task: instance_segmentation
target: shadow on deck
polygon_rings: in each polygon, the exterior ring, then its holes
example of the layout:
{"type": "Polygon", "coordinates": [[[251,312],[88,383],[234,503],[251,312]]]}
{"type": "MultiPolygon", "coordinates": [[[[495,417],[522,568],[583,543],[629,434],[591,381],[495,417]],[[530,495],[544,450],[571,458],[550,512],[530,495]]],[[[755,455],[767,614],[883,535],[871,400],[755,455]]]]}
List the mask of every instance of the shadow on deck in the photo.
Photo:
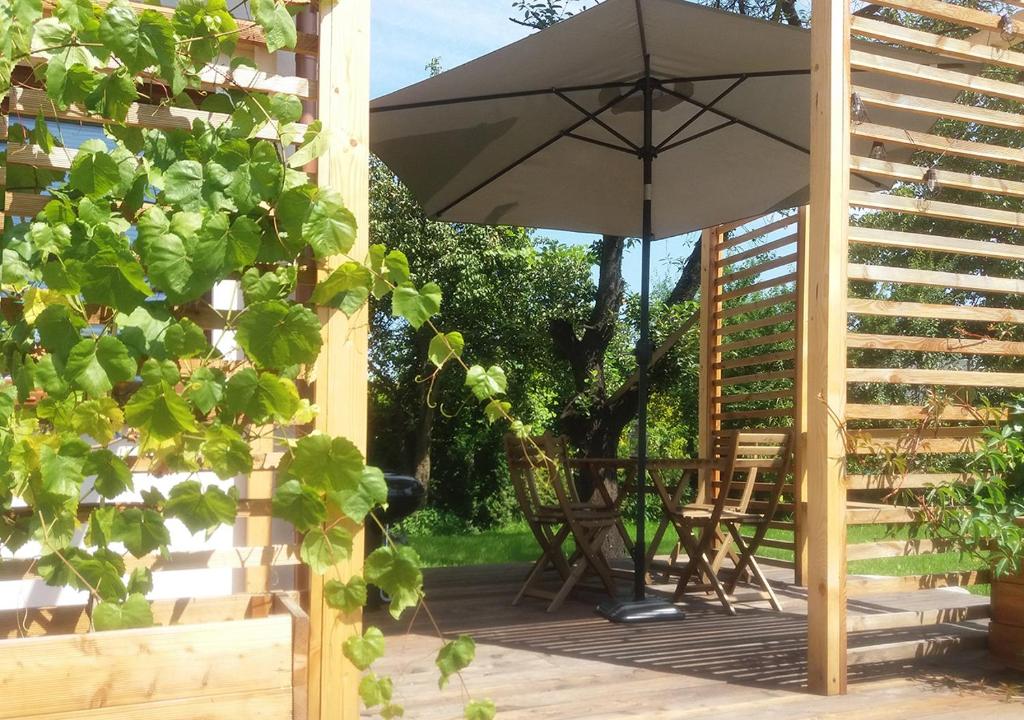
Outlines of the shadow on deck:
{"type": "MultiPolygon", "coordinates": [[[[818,717],[818,709],[828,709],[827,715],[852,708],[849,698],[824,699],[806,694],[806,602],[802,588],[775,581],[786,612],[778,613],[759,600],[738,606],[738,616],[728,617],[717,603],[700,596],[688,598],[686,620],[636,625],[615,625],[593,614],[599,594],[582,593],[556,613],[546,614],[543,602],[528,599],[516,608],[510,604],[526,568],[520,564],[436,569],[426,573],[429,610],[446,635],[469,634],[478,642],[478,658],[466,675],[467,686],[474,695],[492,697],[505,717],[620,717],[700,717],[701,709],[751,705],[750,718],[773,717],[760,710],[781,703],[788,709],[784,717],[818,717]],[[806,707],[810,715],[791,714],[806,707]]],[[[893,662],[857,665],[850,668],[851,698],[880,693],[883,704],[894,701],[908,707],[925,697],[931,716],[959,704],[946,701],[963,695],[963,687],[977,688],[981,680],[1001,677],[978,648],[985,638],[983,625],[858,633],[851,641],[851,649],[867,644],[899,647],[914,642],[919,656],[936,655],[925,663],[909,657],[893,662]],[[949,633],[966,631],[970,641],[947,655],[949,633]]],[[[393,673],[406,703],[419,708],[410,717],[460,717],[450,692],[438,693],[432,663],[438,642],[426,612],[420,612],[412,623],[383,624],[392,637],[382,671],[393,673]]],[[[888,596],[850,603],[850,612],[866,614],[920,608],[929,601],[918,593],[911,599],[888,596]]],[[[1024,717],[1024,706],[1010,707],[982,694],[995,708],[983,716],[1024,717]]],[[[978,602],[961,594],[960,602],[978,602]]]]}

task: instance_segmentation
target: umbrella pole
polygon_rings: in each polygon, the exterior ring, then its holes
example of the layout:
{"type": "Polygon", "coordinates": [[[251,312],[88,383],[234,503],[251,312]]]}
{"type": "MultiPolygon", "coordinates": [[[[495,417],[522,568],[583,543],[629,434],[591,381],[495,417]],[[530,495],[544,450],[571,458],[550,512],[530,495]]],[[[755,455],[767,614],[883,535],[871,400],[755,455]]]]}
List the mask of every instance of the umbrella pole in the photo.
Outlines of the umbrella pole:
{"type": "Polygon", "coordinates": [[[643,84],[643,131],[644,139],[641,155],[643,166],[642,254],[640,299],[639,340],[636,351],[638,367],[637,452],[637,468],[636,535],[634,549],[634,601],[644,601],[646,592],[646,503],[648,439],[647,432],[649,392],[649,370],[651,355],[650,330],[650,279],[651,245],[653,241],[653,218],[652,213],[654,144],[653,139],[653,80],[648,75],[643,84]]]}
{"type": "Polygon", "coordinates": [[[648,421],[649,371],[652,352],[650,338],[650,280],[651,246],[654,239],[653,224],[653,163],[656,153],[653,137],[653,94],[658,82],[648,75],[640,82],[644,100],[643,114],[644,140],[640,155],[643,165],[642,255],[639,340],[636,351],[638,367],[637,376],[638,405],[637,410],[637,465],[636,532],[634,548],[634,589],[632,602],[624,602],[613,598],[598,605],[597,612],[615,622],[632,623],[683,619],[686,615],[680,608],[663,599],[646,599],[646,501],[648,450],[647,425],[648,421]]]}

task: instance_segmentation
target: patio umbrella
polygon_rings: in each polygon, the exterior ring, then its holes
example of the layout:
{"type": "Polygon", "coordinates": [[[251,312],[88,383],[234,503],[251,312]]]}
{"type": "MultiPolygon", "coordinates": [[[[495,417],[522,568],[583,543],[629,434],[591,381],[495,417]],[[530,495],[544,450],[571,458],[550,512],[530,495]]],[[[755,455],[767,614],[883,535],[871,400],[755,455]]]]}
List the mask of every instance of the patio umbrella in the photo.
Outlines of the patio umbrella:
{"type": "MultiPolygon", "coordinates": [[[[810,111],[810,33],[800,28],[762,21],[677,0],[606,0],[596,6],[536,34],[459,67],[376,100],[371,107],[371,148],[404,182],[431,218],[479,224],[503,224],[641,237],[642,252],[638,358],[637,478],[646,478],[648,371],[651,354],[649,304],[651,242],[658,239],[802,204],[808,196],[810,111]]],[[[644,600],[645,500],[642,490],[637,497],[635,599],[644,600]]],[[[899,93],[912,81],[858,72],[857,84],[899,93]]],[[[943,97],[941,87],[915,88],[916,95],[943,97]]],[[[854,187],[878,189],[880,184],[854,176],[854,187]]],[[[872,122],[887,124],[888,111],[872,109],[872,122]]],[[[855,139],[854,152],[865,156],[871,149],[855,139]]],[[[918,129],[929,128],[933,119],[918,117],[918,129]]],[[[931,58],[914,53],[912,60],[928,64],[931,58]]],[[[889,159],[898,159],[899,149],[889,149],[889,159]]]]}

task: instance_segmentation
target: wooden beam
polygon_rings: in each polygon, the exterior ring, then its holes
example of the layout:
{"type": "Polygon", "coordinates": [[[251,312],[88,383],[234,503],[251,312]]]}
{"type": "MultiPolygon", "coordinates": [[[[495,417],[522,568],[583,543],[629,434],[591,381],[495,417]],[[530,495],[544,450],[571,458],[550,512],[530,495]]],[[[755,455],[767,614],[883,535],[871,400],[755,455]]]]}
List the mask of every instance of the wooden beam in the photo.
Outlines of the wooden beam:
{"type": "Polygon", "coordinates": [[[807,353],[815,361],[807,366],[804,397],[817,399],[806,405],[807,427],[804,471],[808,478],[806,531],[811,539],[807,556],[808,616],[808,683],[812,692],[828,695],[843,694],[847,688],[845,471],[846,456],[843,432],[846,397],[846,313],[849,209],[850,105],[850,14],[848,4],[825,0],[813,0],[811,40],[811,137],[809,238],[806,276],[808,280],[806,341],[807,353]]]}
{"type": "MultiPolygon", "coordinates": [[[[356,220],[359,233],[351,254],[361,258],[368,252],[368,157],[370,0],[320,0],[319,104],[317,112],[329,137],[328,149],[318,162],[318,183],[339,193],[356,220]]],[[[316,427],[327,435],[347,437],[365,452],[367,431],[367,312],[365,308],[350,319],[338,310],[321,309],[324,344],[316,369],[315,401],[321,410],[316,427]]],[[[327,606],[323,591],[325,578],[312,574],[310,584],[309,714],[315,720],[356,720],[359,716],[358,687],[361,673],[342,655],[342,647],[347,638],[362,633],[361,612],[343,613],[327,606]]],[[[361,574],[365,534],[353,525],[347,525],[355,534],[351,559],[329,572],[342,580],[361,574]]],[[[333,267],[323,267],[319,276],[325,277],[333,267]]]]}
{"type": "MultiPolygon", "coordinates": [[[[698,400],[699,424],[698,450],[700,458],[709,459],[714,457],[714,438],[721,426],[721,420],[715,417],[716,408],[714,397],[718,394],[715,383],[722,378],[721,366],[722,352],[716,345],[716,330],[721,326],[721,320],[718,316],[722,304],[716,297],[717,280],[722,274],[722,267],[718,262],[722,253],[720,245],[722,237],[720,229],[714,228],[703,231],[701,241],[701,294],[699,338],[700,343],[698,400]]],[[[705,501],[711,496],[711,484],[715,478],[712,470],[705,468],[699,472],[699,499],[705,501]]]]}
{"type": "Polygon", "coordinates": [[[808,556],[810,539],[807,532],[807,498],[809,478],[807,472],[807,444],[808,410],[811,400],[808,394],[807,374],[811,363],[807,343],[808,322],[811,302],[809,295],[808,258],[810,220],[808,207],[801,207],[798,213],[797,238],[798,257],[796,291],[796,314],[797,318],[794,361],[796,372],[794,387],[794,502],[796,509],[794,516],[794,583],[806,587],[808,580],[808,556]]]}

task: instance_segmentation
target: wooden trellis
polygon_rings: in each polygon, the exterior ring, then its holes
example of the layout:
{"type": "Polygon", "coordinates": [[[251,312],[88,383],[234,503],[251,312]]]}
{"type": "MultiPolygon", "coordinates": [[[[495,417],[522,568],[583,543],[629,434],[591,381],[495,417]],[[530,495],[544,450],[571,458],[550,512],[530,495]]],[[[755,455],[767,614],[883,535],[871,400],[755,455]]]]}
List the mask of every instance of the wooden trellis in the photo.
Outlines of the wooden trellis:
{"type": "MultiPolygon", "coordinates": [[[[0,717],[146,717],[197,716],[235,717],[358,718],[358,674],[342,657],[344,639],[361,630],[359,613],[343,614],[324,604],[321,579],[301,572],[294,543],[276,537],[269,514],[280,451],[268,442],[255,449],[256,470],[238,485],[241,495],[234,547],[180,552],[128,560],[127,569],[152,568],[158,583],[183,571],[235,571],[229,594],[215,597],[183,597],[156,601],[153,611],[157,623],[168,627],[73,638],[90,627],[85,606],[25,607],[0,613],[0,670],[6,698],[0,717]],[[59,665],[60,674],[76,678],[55,692],[39,674],[59,665]],[[154,662],[134,663],[137,654],[162,653],[154,662]]],[[[256,67],[227,67],[232,58],[220,58],[201,73],[205,92],[227,87],[298,95],[305,103],[308,121],[319,117],[330,138],[327,152],[319,159],[317,182],[340,193],[361,229],[353,254],[367,251],[368,204],[369,0],[321,1],[316,9],[299,15],[296,51],[268,54],[261,29],[253,22],[240,19],[241,32],[235,56],[250,58],[256,67]]],[[[322,409],[316,426],[325,432],[348,437],[365,451],[366,355],[367,318],[365,312],[348,319],[340,311],[322,310],[324,349],[305,395],[322,409]]],[[[56,127],[94,126],[103,122],[78,108],[56,109],[29,81],[28,66],[40,61],[31,57],[16,72],[16,85],[2,113],[0,140],[7,140],[8,122],[43,116],[56,127]]],[[[196,119],[216,124],[228,117],[168,103],[135,103],[128,112],[129,127],[188,130],[196,119]]],[[[9,146],[7,164],[68,171],[77,152],[72,146],[45,152],[34,146],[9,146]]],[[[33,218],[49,199],[43,194],[7,192],[0,221],[17,222],[33,218]]],[[[0,560],[0,581],[31,580],[38,576],[34,558],[0,560]]],[[[183,312],[215,337],[225,324],[208,301],[183,312]]],[[[129,457],[137,485],[147,487],[152,469],[145,457],[129,457]]],[[[357,535],[350,563],[341,576],[360,572],[363,540],[357,535]]],[[[6,184],[6,168],[0,166],[0,184],[6,184]]],[[[91,507],[83,502],[80,511],[87,516],[91,507]]],[[[260,136],[276,139],[268,127],[260,136]]],[[[46,1],[43,10],[52,13],[53,3],[46,1]]]]}

